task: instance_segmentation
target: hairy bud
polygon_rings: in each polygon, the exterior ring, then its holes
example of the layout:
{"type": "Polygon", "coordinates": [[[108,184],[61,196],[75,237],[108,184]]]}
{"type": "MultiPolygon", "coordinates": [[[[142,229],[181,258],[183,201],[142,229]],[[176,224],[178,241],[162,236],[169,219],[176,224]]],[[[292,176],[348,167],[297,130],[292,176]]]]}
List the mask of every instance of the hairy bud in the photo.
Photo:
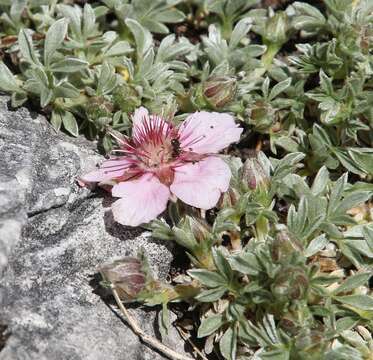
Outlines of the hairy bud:
{"type": "Polygon", "coordinates": [[[259,153],[253,152],[249,158],[245,162],[243,167],[242,178],[247,184],[251,189],[255,189],[258,187],[262,187],[266,188],[268,186],[270,179],[270,170],[269,166],[270,166],[268,161],[265,157],[263,153],[259,153]]]}
{"type": "Polygon", "coordinates": [[[283,44],[288,40],[290,24],[289,23],[289,19],[286,13],[280,11],[275,13],[275,15],[271,17],[267,20],[266,29],[266,33],[265,38],[268,42],[278,44],[283,44]]]}
{"type": "Polygon", "coordinates": [[[105,281],[109,282],[115,286],[121,299],[129,301],[136,299],[137,295],[143,290],[146,284],[146,275],[143,270],[143,266],[142,261],[134,257],[125,257],[111,263],[103,265],[98,269],[105,281]]]}
{"type": "Polygon", "coordinates": [[[140,97],[136,90],[133,87],[126,83],[124,83],[116,88],[113,93],[113,98],[115,103],[123,112],[130,113],[134,111],[137,107],[141,105],[140,97]]]}
{"type": "Polygon", "coordinates": [[[215,76],[207,79],[203,85],[203,94],[205,98],[209,104],[216,108],[220,108],[224,106],[233,100],[235,96],[237,86],[237,82],[234,77],[226,76],[215,76]]]}

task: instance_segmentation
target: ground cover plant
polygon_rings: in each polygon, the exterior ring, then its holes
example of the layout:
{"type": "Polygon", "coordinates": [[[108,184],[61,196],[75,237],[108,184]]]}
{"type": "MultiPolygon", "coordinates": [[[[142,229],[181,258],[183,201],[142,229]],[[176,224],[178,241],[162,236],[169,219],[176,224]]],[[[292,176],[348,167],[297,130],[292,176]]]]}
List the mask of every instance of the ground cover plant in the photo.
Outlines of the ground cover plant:
{"type": "MultiPolygon", "coordinates": [[[[312,359],[364,360],[373,359],[373,305],[372,286],[373,252],[373,2],[369,0],[325,0],[321,1],[257,0],[110,0],[96,1],[0,0],[0,90],[11,95],[11,107],[27,106],[46,115],[55,130],[96,140],[100,152],[112,156],[102,167],[77,179],[83,186],[96,182],[120,199],[112,206],[116,220],[126,225],[140,225],[150,230],[155,238],[176,242],[179,264],[166,284],[153,277],[143,254],[100,267],[104,286],[110,286],[123,311],[129,316],[121,302],[137,302],[158,308],[160,333],[166,334],[170,325],[169,310],[177,310],[179,317],[176,325],[193,345],[190,357],[207,359],[312,359]],[[152,211],[130,207],[128,197],[136,190],[134,201],[147,201],[142,181],[152,181],[158,190],[150,193],[152,211]],[[183,185],[189,182],[194,190],[183,185]]],[[[148,339],[135,324],[134,329],[148,343],[175,358],[158,340],[148,339]]]]}

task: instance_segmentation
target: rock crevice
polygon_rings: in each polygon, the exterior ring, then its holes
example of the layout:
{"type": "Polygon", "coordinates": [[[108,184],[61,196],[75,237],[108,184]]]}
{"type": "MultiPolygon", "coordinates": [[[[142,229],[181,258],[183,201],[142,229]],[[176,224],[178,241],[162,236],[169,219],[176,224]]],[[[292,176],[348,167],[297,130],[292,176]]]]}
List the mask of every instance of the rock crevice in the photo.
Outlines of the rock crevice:
{"type": "MultiPolygon", "coordinates": [[[[143,345],[127,326],[125,326],[97,293],[97,266],[111,259],[127,255],[134,255],[143,247],[155,272],[160,278],[167,276],[172,258],[171,244],[153,241],[147,233],[122,227],[114,222],[107,207],[104,193],[92,193],[87,189],[80,188],[76,183],[77,176],[93,167],[101,158],[95,150],[95,145],[83,138],[73,139],[63,134],[57,134],[42,116],[31,116],[28,110],[24,108],[14,111],[7,110],[7,97],[0,97],[0,146],[3,159],[0,164],[0,323],[8,326],[6,332],[9,336],[0,352],[0,360],[71,360],[162,359],[161,355],[143,345]]],[[[147,332],[154,335],[155,312],[139,307],[132,310],[147,332]]],[[[183,349],[183,343],[174,330],[166,341],[174,348],[183,349]]]]}

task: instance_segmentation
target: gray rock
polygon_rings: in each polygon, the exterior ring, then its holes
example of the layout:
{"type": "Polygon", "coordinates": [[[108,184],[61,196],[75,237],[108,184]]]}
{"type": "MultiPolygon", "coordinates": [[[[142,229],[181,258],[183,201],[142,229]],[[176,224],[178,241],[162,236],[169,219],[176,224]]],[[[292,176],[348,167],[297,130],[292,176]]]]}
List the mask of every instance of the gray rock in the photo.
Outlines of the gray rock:
{"type": "MultiPolygon", "coordinates": [[[[135,255],[139,249],[143,248],[155,273],[161,278],[166,278],[172,259],[172,249],[170,244],[155,241],[139,230],[129,229],[114,223],[109,209],[110,199],[102,192],[92,192],[87,189],[81,189],[76,183],[77,176],[93,167],[101,158],[95,151],[95,145],[81,138],[75,139],[56,133],[42,116],[33,116],[25,109],[8,111],[5,98],[0,98],[0,146],[2,155],[5,160],[0,162],[0,274],[0,323],[7,325],[10,336],[0,354],[0,360],[68,360],[164,359],[161,355],[143,345],[122,320],[110,299],[100,297],[96,267],[102,263],[124,255],[135,255]]],[[[156,311],[142,307],[130,309],[148,334],[155,335],[156,311]]],[[[181,351],[185,347],[174,328],[165,342],[181,351]]]]}

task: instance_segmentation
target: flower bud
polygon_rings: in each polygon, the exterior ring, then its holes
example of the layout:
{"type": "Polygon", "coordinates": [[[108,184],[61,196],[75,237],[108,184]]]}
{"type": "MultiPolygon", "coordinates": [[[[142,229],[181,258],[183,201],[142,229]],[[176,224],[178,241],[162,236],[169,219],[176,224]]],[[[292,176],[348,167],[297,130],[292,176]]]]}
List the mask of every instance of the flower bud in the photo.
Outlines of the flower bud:
{"type": "Polygon", "coordinates": [[[97,128],[101,129],[105,127],[109,123],[111,118],[111,114],[113,110],[113,104],[105,99],[104,97],[100,96],[90,97],[87,103],[85,108],[88,119],[95,124],[97,128]]]}
{"type": "Polygon", "coordinates": [[[283,331],[284,329],[287,334],[291,334],[293,336],[298,332],[299,328],[297,322],[296,316],[292,313],[290,312],[286,312],[280,320],[279,322],[279,326],[283,331]]]}
{"type": "Polygon", "coordinates": [[[284,44],[288,39],[290,26],[289,22],[289,18],[285,12],[279,12],[274,13],[276,14],[268,19],[266,24],[265,39],[267,42],[280,45],[284,44]]]}
{"type": "Polygon", "coordinates": [[[325,335],[321,329],[312,329],[314,330],[307,329],[303,329],[298,335],[295,339],[295,344],[294,342],[295,348],[299,351],[306,351],[309,356],[309,359],[314,358],[320,358],[320,356],[325,350],[325,335]]]}
{"type": "Polygon", "coordinates": [[[192,250],[194,246],[204,242],[211,234],[209,225],[202,220],[186,215],[182,220],[178,226],[173,229],[175,231],[176,239],[180,244],[192,250]]]}
{"type": "Polygon", "coordinates": [[[286,229],[281,229],[277,233],[271,245],[271,256],[274,262],[286,262],[294,253],[298,253],[302,251],[302,246],[297,239],[290,235],[286,229]]]}
{"type": "Polygon", "coordinates": [[[298,300],[302,298],[305,294],[308,287],[308,279],[303,269],[291,266],[288,266],[283,268],[281,272],[276,275],[273,283],[272,290],[275,296],[282,297],[286,298],[290,300],[298,300]]]}
{"type": "Polygon", "coordinates": [[[236,91],[237,85],[236,78],[228,76],[216,76],[208,78],[204,83],[202,91],[205,98],[209,104],[215,108],[221,108],[234,99],[236,91]]]}
{"type": "Polygon", "coordinates": [[[124,257],[124,258],[117,260],[112,263],[103,265],[98,269],[105,281],[109,282],[117,288],[120,299],[130,301],[136,299],[137,295],[145,288],[146,282],[146,275],[143,270],[143,264],[139,259],[132,257],[124,257]]]}
{"type": "Polygon", "coordinates": [[[243,166],[242,178],[245,182],[251,189],[255,189],[259,187],[264,187],[265,189],[268,185],[270,180],[270,170],[268,161],[263,153],[252,152],[249,157],[245,162],[243,166]]]}
{"type": "Polygon", "coordinates": [[[265,102],[261,100],[257,100],[248,111],[249,119],[249,124],[254,126],[254,131],[265,134],[269,133],[270,130],[274,124],[275,120],[276,111],[270,104],[265,102]]]}
{"type": "Polygon", "coordinates": [[[141,105],[140,97],[136,90],[133,87],[126,83],[124,83],[116,88],[113,93],[113,99],[116,106],[121,110],[126,113],[130,113],[134,111],[138,107],[141,105]]]}
{"type": "Polygon", "coordinates": [[[173,227],[173,232],[175,236],[175,241],[189,250],[195,260],[194,263],[198,263],[199,266],[207,269],[213,269],[214,267],[211,251],[211,227],[202,219],[197,219],[191,216],[187,215],[180,221],[178,225],[173,227]]]}
{"type": "Polygon", "coordinates": [[[196,240],[200,243],[204,241],[210,236],[211,236],[211,229],[209,225],[201,219],[199,219],[192,217],[188,217],[189,219],[189,225],[192,232],[196,240]]]}

